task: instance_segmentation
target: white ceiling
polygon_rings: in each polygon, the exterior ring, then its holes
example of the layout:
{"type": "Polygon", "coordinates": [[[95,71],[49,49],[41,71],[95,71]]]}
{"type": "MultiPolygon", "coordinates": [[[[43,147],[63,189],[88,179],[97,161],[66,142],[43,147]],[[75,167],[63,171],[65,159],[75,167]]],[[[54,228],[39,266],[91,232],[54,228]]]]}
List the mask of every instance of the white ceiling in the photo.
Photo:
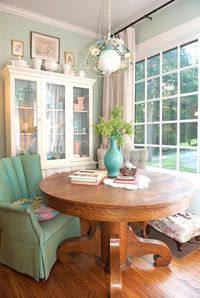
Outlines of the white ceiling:
{"type": "MultiPolygon", "coordinates": [[[[107,16],[107,13],[105,9],[105,0],[54,0],[56,1],[48,0],[33,0],[29,1],[25,0],[2,0],[0,3],[27,11],[32,13],[41,15],[81,28],[88,31],[93,32],[101,33],[106,31],[107,27],[105,16],[107,16]]],[[[111,3],[111,15],[112,31],[114,32],[120,29],[124,26],[163,4],[170,0],[113,0],[111,3]]]]}

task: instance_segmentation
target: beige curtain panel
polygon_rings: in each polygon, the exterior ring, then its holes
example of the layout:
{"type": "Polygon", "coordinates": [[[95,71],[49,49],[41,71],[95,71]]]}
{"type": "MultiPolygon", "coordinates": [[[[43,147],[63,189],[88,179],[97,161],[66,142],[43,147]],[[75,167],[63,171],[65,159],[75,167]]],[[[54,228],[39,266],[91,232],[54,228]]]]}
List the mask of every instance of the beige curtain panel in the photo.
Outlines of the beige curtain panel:
{"type": "MultiPolygon", "coordinates": [[[[134,121],[134,89],[134,61],[133,62],[133,66],[130,66],[129,70],[125,72],[117,71],[119,72],[104,77],[103,88],[103,117],[107,120],[110,118],[113,107],[117,105],[123,106],[123,116],[124,120],[129,121],[134,121]]],[[[119,37],[125,42],[132,54],[134,60],[135,60],[135,29],[130,27],[124,31],[119,34],[119,37]]],[[[108,146],[108,142],[107,138],[103,137],[101,147],[106,149],[108,146]]]]}

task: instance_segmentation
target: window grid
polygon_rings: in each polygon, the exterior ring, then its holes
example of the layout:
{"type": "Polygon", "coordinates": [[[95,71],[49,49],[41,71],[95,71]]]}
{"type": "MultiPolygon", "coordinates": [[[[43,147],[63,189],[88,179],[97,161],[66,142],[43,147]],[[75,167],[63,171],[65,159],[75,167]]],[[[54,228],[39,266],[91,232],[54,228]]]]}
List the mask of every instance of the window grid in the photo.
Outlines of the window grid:
{"type": "MultiPolygon", "coordinates": [[[[185,135],[183,140],[181,140],[181,124],[193,123],[197,123],[197,140],[200,140],[200,129],[199,116],[197,118],[185,119],[181,119],[181,98],[186,98],[187,101],[187,96],[198,95],[198,116],[200,113],[199,94],[198,90],[191,92],[185,92],[185,91],[182,86],[182,90],[186,93],[181,93],[181,74],[186,70],[198,69],[198,86],[200,86],[200,59],[198,59],[198,64],[192,64],[182,67],[180,66],[180,62],[181,58],[180,53],[181,46],[186,46],[184,45],[180,45],[173,49],[177,49],[177,68],[167,72],[163,72],[162,65],[163,67],[163,55],[166,51],[158,54],[154,56],[159,56],[160,60],[160,71],[159,75],[148,76],[148,71],[147,67],[148,63],[152,57],[144,58],[145,66],[145,74],[143,79],[136,81],[136,85],[139,82],[145,82],[144,96],[143,100],[141,99],[135,103],[135,110],[137,115],[137,105],[144,104],[144,122],[136,122],[135,126],[137,130],[138,125],[144,125],[144,144],[138,143],[135,142],[135,147],[153,148],[157,148],[159,150],[158,159],[158,166],[162,169],[163,152],[163,148],[168,149],[172,149],[176,150],[176,170],[184,171],[179,166],[181,162],[180,158],[181,156],[181,149],[190,153],[197,152],[197,158],[196,169],[195,173],[199,173],[199,167],[200,145],[198,142],[196,147],[194,147],[190,144],[186,145],[181,143],[185,143],[186,137],[185,135]],[[163,124],[175,124],[177,133],[176,138],[176,145],[164,144],[163,141],[163,124]],[[174,74],[178,76],[174,79],[177,80],[177,90],[176,94],[168,94],[168,96],[164,96],[163,85],[163,77],[166,76],[173,75],[174,74]],[[176,100],[176,119],[172,120],[163,120],[163,112],[164,108],[163,103],[164,100],[172,100],[172,99],[176,100]],[[148,83],[152,80],[160,77],[160,82],[159,87],[160,97],[155,98],[151,95],[152,98],[148,98],[148,83]],[[148,120],[148,105],[160,101],[160,114],[159,121],[156,121],[151,117],[152,122],[148,120]],[[155,125],[159,125],[159,144],[154,144],[152,138],[148,139],[148,128],[152,125],[151,127],[156,127],[155,125]],[[151,139],[150,143],[147,142],[151,139]]],[[[199,40],[198,42],[198,51],[200,51],[199,40]]],[[[190,43],[196,42],[195,40],[190,43]]],[[[171,51],[172,49],[167,50],[171,51]]],[[[135,117],[136,120],[136,114],[135,117]]]]}

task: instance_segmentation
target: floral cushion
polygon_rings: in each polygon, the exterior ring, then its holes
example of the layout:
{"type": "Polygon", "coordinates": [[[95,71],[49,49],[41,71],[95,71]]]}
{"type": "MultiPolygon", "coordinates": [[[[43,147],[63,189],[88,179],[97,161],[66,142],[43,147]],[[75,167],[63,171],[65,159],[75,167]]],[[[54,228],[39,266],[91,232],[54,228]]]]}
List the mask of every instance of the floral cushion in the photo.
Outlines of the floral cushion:
{"type": "Polygon", "coordinates": [[[150,221],[148,222],[150,226],[151,226],[157,230],[177,241],[181,243],[184,243],[197,236],[200,235],[200,216],[190,213],[178,213],[178,214],[171,216],[155,220],[150,221]]]}
{"type": "Polygon", "coordinates": [[[25,207],[30,206],[32,207],[39,222],[40,221],[45,221],[53,218],[60,214],[59,213],[59,212],[45,205],[41,197],[36,197],[32,198],[22,198],[12,203],[15,204],[19,204],[25,206],[25,207]]]}

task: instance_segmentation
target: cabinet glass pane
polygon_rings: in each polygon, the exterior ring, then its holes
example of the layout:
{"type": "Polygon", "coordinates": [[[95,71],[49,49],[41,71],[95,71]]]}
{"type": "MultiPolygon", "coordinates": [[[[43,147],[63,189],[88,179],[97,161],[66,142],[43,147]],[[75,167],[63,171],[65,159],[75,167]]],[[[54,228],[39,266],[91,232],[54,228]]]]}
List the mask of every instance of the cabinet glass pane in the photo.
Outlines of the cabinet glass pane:
{"type": "Polygon", "coordinates": [[[37,153],[37,112],[36,114],[37,108],[36,89],[37,87],[36,82],[26,80],[16,79],[15,82],[15,125],[16,147],[16,155],[23,154],[30,154],[37,153]]]}
{"type": "Polygon", "coordinates": [[[47,160],[58,159],[65,159],[65,86],[50,83],[46,83],[46,131],[47,153],[47,160]]]}
{"type": "Polygon", "coordinates": [[[89,89],[85,88],[78,87],[74,87],[73,90],[73,133],[74,139],[73,137],[74,142],[73,151],[74,157],[88,157],[89,155],[89,89]]]}

